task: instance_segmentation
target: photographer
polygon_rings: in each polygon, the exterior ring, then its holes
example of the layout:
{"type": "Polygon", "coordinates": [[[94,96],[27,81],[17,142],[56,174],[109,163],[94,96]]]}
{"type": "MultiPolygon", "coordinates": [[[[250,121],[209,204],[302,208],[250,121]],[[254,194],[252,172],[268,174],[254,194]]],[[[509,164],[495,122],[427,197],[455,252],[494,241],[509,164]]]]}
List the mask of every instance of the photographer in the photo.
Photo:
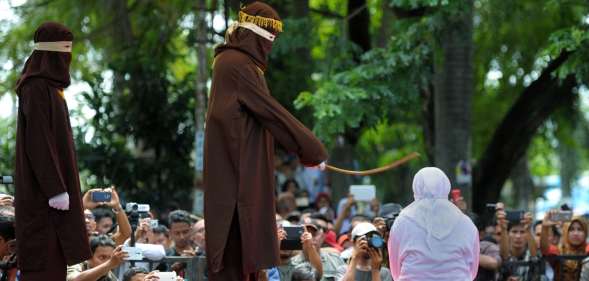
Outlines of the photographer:
{"type": "Polygon", "coordinates": [[[116,281],[118,280],[111,270],[115,269],[125,262],[124,259],[128,256],[127,253],[122,250],[122,246],[115,246],[115,242],[105,234],[90,238],[90,245],[92,256],[89,260],[79,264],[67,267],[67,281],[116,281]]]}
{"type": "MultiPolygon", "coordinates": [[[[278,268],[280,280],[291,280],[293,276],[296,267],[302,264],[309,264],[315,271],[317,277],[321,278],[323,271],[323,269],[319,252],[314,242],[314,237],[311,231],[313,231],[316,235],[316,227],[303,227],[303,233],[300,238],[302,246],[302,253],[298,256],[293,256],[296,252],[292,250],[280,250],[280,264],[278,268]]],[[[278,227],[278,237],[279,243],[287,238],[286,233],[282,227],[278,227]]]]}
{"type": "MultiPolygon", "coordinates": [[[[552,210],[546,214],[542,224],[542,231],[540,241],[542,254],[547,257],[551,256],[566,255],[588,255],[588,247],[586,242],[587,236],[587,224],[584,218],[580,217],[574,217],[571,221],[565,222],[562,228],[563,232],[561,244],[559,247],[551,245],[549,238],[549,232],[552,227],[558,224],[553,218],[560,211],[556,210],[552,210]]],[[[581,272],[581,261],[571,260],[567,260],[560,262],[550,262],[555,271],[555,280],[559,281],[578,280],[581,272]]]]}
{"type": "Polygon", "coordinates": [[[116,232],[111,237],[116,244],[117,245],[122,245],[131,235],[132,230],[127,216],[121,206],[118,194],[114,186],[106,189],[92,189],[85,193],[82,199],[84,208],[91,210],[94,215],[97,226],[96,229],[99,233],[104,234],[111,229],[114,223],[111,218],[103,218],[102,214],[111,210],[116,217],[116,221],[119,226],[116,232]],[[94,202],[92,194],[95,192],[105,192],[111,194],[110,201],[104,202],[105,201],[94,202]],[[110,228],[108,223],[103,222],[103,220],[110,221],[110,228]],[[103,208],[96,209],[101,206],[103,208]]]}
{"type": "Polygon", "coordinates": [[[514,218],[508,221],[507,213],[504,209],[504,204],[500,202],[496,204],[496,215],[499,229],[501,233],[500,241],[500,251],[503,262],[501,269],[501,276],[500,280],[512,280],[519,277],[522,280],[539,280],[543,272],[541,261],[538,257],[534,237],[531,226],[532,220],[532,215],[528,212],[523,215],[523,219],[518,220],[514,218]],[[518,264],[518,262],[527,262],[527,264],[518,264]]]}
{"type": "Polygon", "coordinates": [[[383,261],[382,250],[380,247],[384,246],[384,242],[377,229],[373,224],[364,222],[357,225],[353,228],[351,236],[352,240],[354,243],[352,255],[349,264],[341,266],[338,270],[345,276],[338,280],[349,281],[360,280],[377,281],[392,281],[391,274],[388,268],[381,266],[383,261]],[[371,242],[374,235],[380,238],[382,245],[371,245],[371,242]]]}

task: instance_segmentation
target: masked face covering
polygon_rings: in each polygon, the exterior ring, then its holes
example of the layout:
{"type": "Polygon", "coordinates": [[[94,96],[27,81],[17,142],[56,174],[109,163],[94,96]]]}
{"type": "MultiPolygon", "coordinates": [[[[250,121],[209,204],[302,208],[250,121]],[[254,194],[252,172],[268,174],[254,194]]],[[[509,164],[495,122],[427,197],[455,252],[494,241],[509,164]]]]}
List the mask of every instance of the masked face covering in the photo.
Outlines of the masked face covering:
{"type": "Polygon", "coordinates": [[[227,31],[225,37],[225,43],[217,47],[215,51],[216,55],[227,49],[236,49],[247,54],[261,70],[266,70],[268,56],[271,51],[273,43],[278,33],[282,32],[283,25],[278,14],[273,8],[266,4],[259,1],[250,1],[253,3],[245,3],[239,14],[238,22],[234,23],[227,31]]]}
{"type": "Polygon", "coordinates": [[[72,59],[71,55],[73,36],[72,32],[68,28],[61,24],[53,22],[46,22],[37,29],[34,36],[35,47],[33,52],[26,62],[20,78],[17,82],[16,88],[18,93],[21,86],[27,79],[35,77],[45,79],[50,86],[61,89],[67,88],[70,84],[69,67],[72,59]]]}

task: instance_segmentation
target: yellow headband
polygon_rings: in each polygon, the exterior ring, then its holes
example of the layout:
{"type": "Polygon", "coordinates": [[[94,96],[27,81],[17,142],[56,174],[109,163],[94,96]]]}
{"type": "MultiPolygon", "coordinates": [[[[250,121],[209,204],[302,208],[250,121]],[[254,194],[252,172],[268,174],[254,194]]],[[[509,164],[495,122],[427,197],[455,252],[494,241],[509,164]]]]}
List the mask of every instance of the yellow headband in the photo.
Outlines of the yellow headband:
{"type": "Polygon", "coordinates": [[[253,16],[246,13],[240,10],[239,15],[239,21],[240,23],[247,22],[252,23],[258,26],[265,28],[271,28],[277,32],[282,32],[283,30],[283,24],[281,21],[269,18],[258,16],[253,16]]]}

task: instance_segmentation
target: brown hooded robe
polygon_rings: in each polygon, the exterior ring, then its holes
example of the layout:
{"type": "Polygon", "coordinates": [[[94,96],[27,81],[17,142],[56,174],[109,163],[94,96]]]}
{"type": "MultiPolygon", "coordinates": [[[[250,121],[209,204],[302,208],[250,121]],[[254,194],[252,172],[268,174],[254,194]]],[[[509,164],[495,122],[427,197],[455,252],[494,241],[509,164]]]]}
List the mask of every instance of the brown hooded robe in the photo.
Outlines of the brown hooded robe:
{"type": "MultiPolygon", "coordinates": [[[[245,28],[238,28],[226,37],[226,43],[217,48],[213,70],[213,78],[206,123],[204,165],[206,247],[210,280],[246,280],[245,275],[278,265],[279,255],[275,214],[274,183],[274,140],[278,141],[284,148],[298,155],[304,165],[315,166],[328,159],[325,148],[315,136],[288,112],[270,95],[263,73],[266,68],[266,60],[273,43],[245,28]]],[[[260,2],[254,2],[241,10],[247,14],[280,20],[277,14],[270,6],[260,2]]],[[[270,27],[265,29],[276,34],[270,27]]]]}
{"type": "MultiPolygon", "coordinates": [[[[72,265],[89,259],[91,255],[85,224],[80,193],[80,185],[74,144],[67,105],[62,90],[70,85],[69,68],[71,53],[43,51],[35,50],[26,63],[16,89],[19,99],[16,148],[16,190],[15,194],[17,250],[19,267],[23,275],[21,280],[65,280],[66,272],[65,264],[72,265]],[[64,192],[68,192],[70,203],[68,212],[52,208],[47,204],[50,198],[64,192]]],[[[65,26],[55,23],[45,23],[38,28],[34,37],[34,42],[73,41],[73,35],[65,26]]]]}

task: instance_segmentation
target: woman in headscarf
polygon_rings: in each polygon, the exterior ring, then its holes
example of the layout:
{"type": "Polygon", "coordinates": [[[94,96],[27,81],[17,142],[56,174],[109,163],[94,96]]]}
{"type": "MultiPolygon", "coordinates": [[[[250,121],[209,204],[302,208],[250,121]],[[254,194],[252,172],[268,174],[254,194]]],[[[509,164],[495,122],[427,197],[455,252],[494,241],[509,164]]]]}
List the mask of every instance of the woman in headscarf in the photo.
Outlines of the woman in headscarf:
{"type": "MultiPolygon", "coordinates": [[[[547,213],[542,223],[542,229],[540,241],[543,256],[555,256],[560,255],[581,256],[589,254],[588,247],[586,242],[588,226],[586,220],[582,217],[575,217],[569,222],[564,223],[562,239],[560,246],[551,245],[548,239],[548,232],[551,227],[557,223],[551,220],[551,215],[557,212],[553,210],[547,213]]],[[[582,261],[578,260],[565,260],[563,261],[555,261],[551,262],[555,272],[554,275],[555,281],[574,281],[579,280],[582,266],[582,261]]]]}
{"type": "Polygon", "coordinates": [[[413,182],[414,202],[401,211],[392,228],[388,245],[390,266],[393,279],[397,281],[420,280],[460,281],[473,280],[477,274],[479,259],[479,241],[478,232],[472,221],[457,208],[448,198],[451,186],[448,178],[440,169],[433,167],[427,167],[420,170],[415,176],[413,182]]]}

